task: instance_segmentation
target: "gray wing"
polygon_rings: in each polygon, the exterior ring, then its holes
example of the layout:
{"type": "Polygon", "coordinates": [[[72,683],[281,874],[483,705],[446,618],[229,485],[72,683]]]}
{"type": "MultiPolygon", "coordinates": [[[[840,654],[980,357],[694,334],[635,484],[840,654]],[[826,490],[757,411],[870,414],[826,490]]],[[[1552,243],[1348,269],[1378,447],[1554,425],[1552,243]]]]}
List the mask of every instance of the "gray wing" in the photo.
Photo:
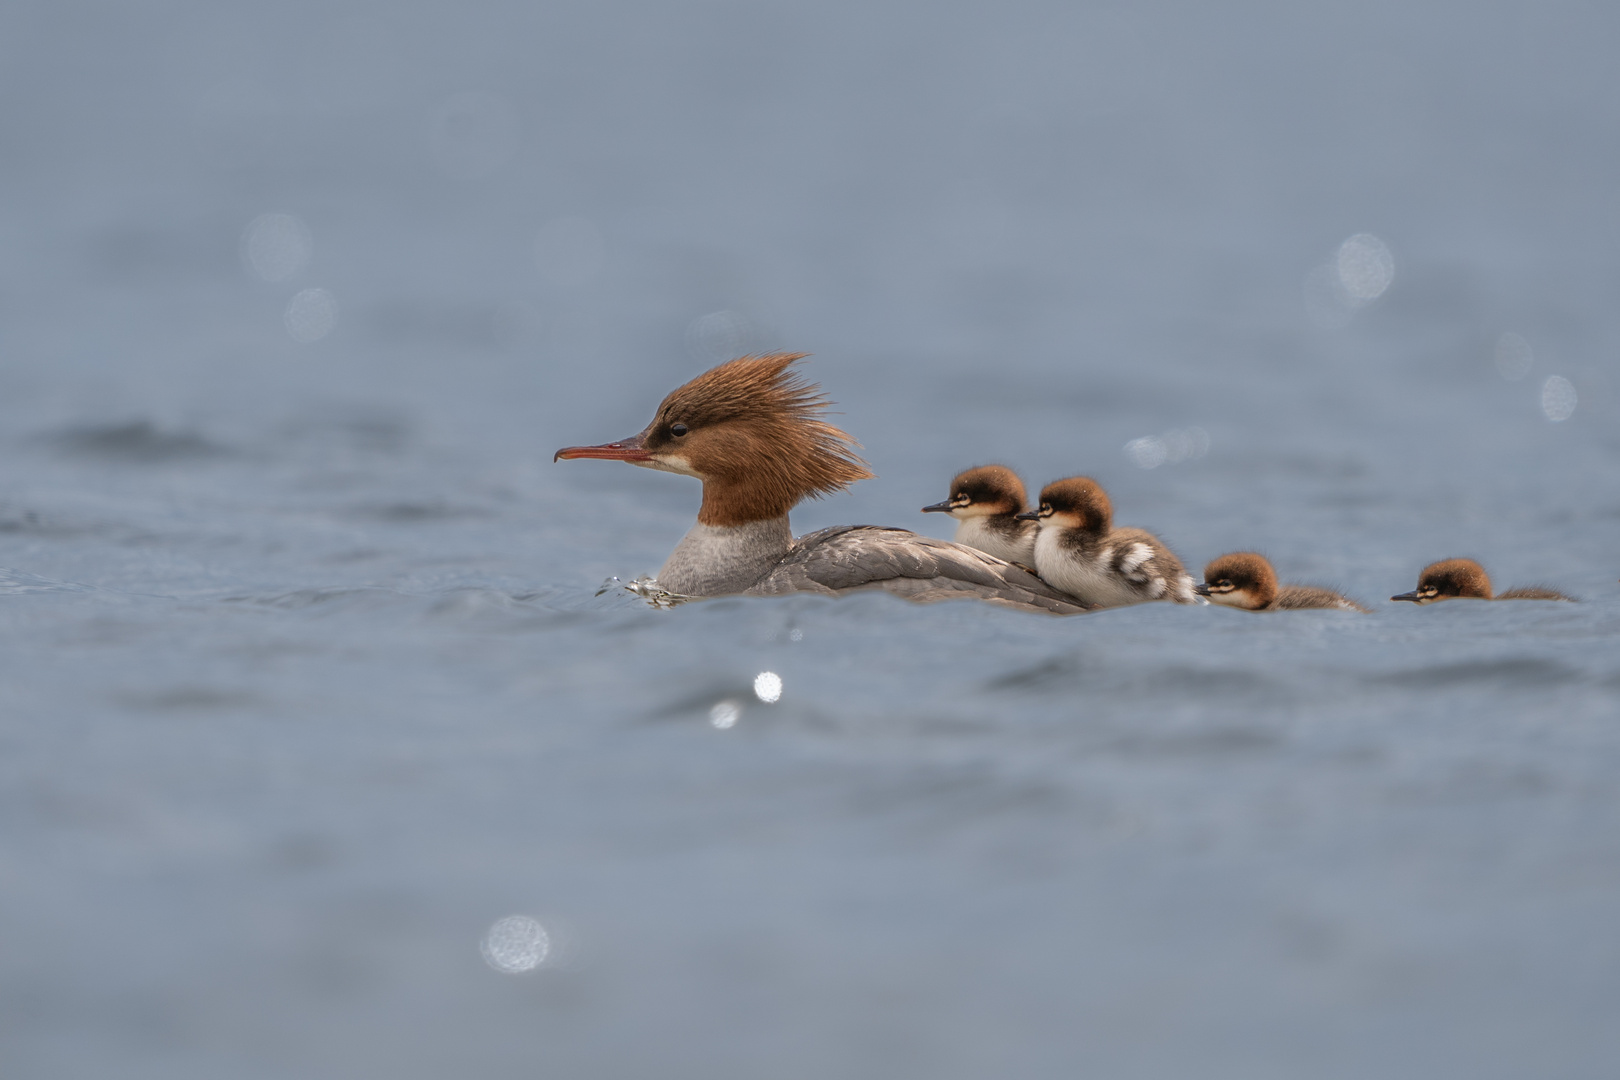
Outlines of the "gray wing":
{"type": "Polygon", "coordinates": [[[836,526],[800,537],[790,552],[766,577],[746,591],[753,595],[780,595],[803,590],[828,594],[857,589],[881,589],[920,602],[973,598],[1027,610],[1073,615],[1089,608],[1050,586],[1036,576],[978,550],[899,529],[871,526],[836,526]]]}

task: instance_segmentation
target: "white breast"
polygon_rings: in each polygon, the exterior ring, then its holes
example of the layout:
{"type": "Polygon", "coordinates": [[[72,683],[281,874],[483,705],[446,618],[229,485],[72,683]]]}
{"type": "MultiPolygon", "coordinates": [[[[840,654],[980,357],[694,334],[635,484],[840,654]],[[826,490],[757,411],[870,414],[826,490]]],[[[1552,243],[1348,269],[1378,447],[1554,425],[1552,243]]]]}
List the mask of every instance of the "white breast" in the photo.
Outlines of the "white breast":
{"type": "Polygon", "coordinates": [[[1056,529],[1043,526],[1037,537],[1035,547],[1035,565],[1041,577],[1056,588],[1085,602],[1099,606],[1118,606],[1142,602],[1146,598],[1128,581],[1117,574],[1107,564],[1114,550],[1105,544],[1090,559],[1075,550],[1063,547],[1056,529]]]}
{"type": "Polygon", "coordinates": [[[1017,562],[1029,567],[1034,565],[1035,538],[1032,530],[1023,530],[1015,543],[1006,535],[987,527],[987,518],[980,516],[961,520],[954,536],[955,542],[981,551],[1008,562],[1017,562]]]}

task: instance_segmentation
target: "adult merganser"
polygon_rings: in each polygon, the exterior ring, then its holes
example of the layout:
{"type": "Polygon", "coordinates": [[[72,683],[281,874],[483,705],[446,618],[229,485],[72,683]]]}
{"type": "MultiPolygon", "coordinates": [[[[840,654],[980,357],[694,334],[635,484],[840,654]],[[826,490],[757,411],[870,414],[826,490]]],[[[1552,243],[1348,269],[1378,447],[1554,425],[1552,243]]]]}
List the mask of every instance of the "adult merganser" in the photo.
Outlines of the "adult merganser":
{"type": "Polygon", "coordinates": [[[1041,578],[1084,603],[1104,607],[1167,600],[1188,604],[1201,603],[1180,560],[1153,534],[1134,528],[1112,528],[1112,506],[1104,490],[1090,477],[1074,477],[1050,483],[1041,491],[1039,509],[1016,516],[1039,523],[1034,563],[1041,578]]]}
{"type": "Polygon", "coordinates": [[[1033,568],[1036,536],[1040,528],[1035,522],[1016,518],[1026,507],[1025,486],[1013,471],[1003,466],[989,465],[965,470],[952,480],[949,500],[923,507],[922,512],[947,512],[959,522],[954,538],[956,543],[975,548],[1011,563],[1033,568]]]}
{"type": "Polygon", "coordinates": [[[1369,609],[1334,590],[1315,586],[1279,585],[1273,567],[1263,555],[1251,552],[1237,552],[1221,556],[1210,562],[1204,570],[1204,583],[1195,585],[1194,591],[1214,603],[1254,611],[1302,609],[1336,609],[1368,613],[1369,609]]]}
{"type": "Polygon", "coordinates": [[[1407,601],[1423,604],[1456,598],[1473,598],[1489,600],[1523,599],[1573,602],[1574,598],[1548,588],[1530,587],[1511,589],[1499,594],[1493,594],[1491,582],[1483,567],[1473,559],[1453,558],[1433,563],[1422,570],[1417,589],[1391,597],[1392,601],[1407,601]]]}
{"type": "Polygon", "coordinates": [[[790,367],[805,354],[743,356],[715,367],[668,394],[643,432],[615,443],[559,449],[554,459],[601,458],[696,477],[704,483],[698,519],[657,574],[657,585],[676,594],[703,597],[732,594],[777,595],[800,591],[837,594],[856,589],[881,589],[918,601],[975,598],[1023,609],[1072,615],[1086,609],[1032,574],[972,548],[896,529],[870,526],[837,526],[793,539],[788,513],[802,498],[829,495],[873,474],[852,450],[854,439],[820,418],[829,401],[790,367]]]}

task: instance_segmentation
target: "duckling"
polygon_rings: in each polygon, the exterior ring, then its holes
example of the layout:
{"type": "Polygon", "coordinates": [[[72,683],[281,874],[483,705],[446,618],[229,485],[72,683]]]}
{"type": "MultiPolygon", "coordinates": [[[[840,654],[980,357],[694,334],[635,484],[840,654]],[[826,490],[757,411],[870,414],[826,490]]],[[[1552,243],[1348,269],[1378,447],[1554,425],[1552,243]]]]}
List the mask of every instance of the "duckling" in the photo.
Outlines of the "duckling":
{"type": "Polygon", "coordinates": [[[1482,566],[1472,559],[1454,558],[1433,563],[1422,570],[1417,589],[1390,597],[1394,601],[1406,601],[1423,604],[1455,598],[1473,598],[1489,600],[1521,599],[1575,602],[1574,598],[1551,589],[1540,587],[1520,587],[1494,595],[1490,580],[1482,566]]]}
{"type": "Polygon", "coordinates": [[[1273,567],[1264,556],[1249,551],[1223,555],[1208,563],[1204,571],[1205,583],[1194,586],[1194,591],[1214,603],[1254,611],[1309,609],[1337,609],[1368,613],[1369,609],[1332,589],[1299,585],[1279,585],[1273,567]]]}
{"type": "Polygon", "coordinates": [[[1015,516],[1022,520],[1036,520],[1039,525],[1035,551],[1035,567],[1043,580],[1084,603],[1104,607],[1165,600],[1194,605],[1203,602],[1194,592],[1193,582],[1178,558],[1157,538],[1144,530],[1113,527],[1111,501],[1097,482],[1089,477],[1074,477],[1051,483],[1041,490],[1039,509],[1015,516]]]}
{"type": "Polygon", "coordinates": [[[1016,565],[1034,567],[1036,536],[1040,528],[1035,522],[1016,518],[1025,510],[1026,494],[1024,484],[1011,469],[996,464],[967,469],[952,480],[949,500],[923,507],[921,512],[945,512],[959,522],[953,540],[1016,565]]]}

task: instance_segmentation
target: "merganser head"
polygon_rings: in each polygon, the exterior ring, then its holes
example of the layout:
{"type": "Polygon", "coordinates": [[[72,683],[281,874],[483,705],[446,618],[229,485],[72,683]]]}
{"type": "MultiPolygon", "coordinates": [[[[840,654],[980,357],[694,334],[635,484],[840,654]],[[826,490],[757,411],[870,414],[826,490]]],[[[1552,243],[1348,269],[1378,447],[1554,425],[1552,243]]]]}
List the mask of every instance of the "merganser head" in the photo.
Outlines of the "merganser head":
{"type": "Polygon", "coordinates": [[[741,357],[714,367],[668,394],[645,430],[627,439],[603,445],[568,447],[558,451],[553,460],[587,458],[624,461],[639,466],[697,477],[705,483],[698,521],[710,526],[734,526],[783,516],[804,497],[822,497],[873,475],[851,448],[858,445],[850,436],[820,418],[829,402],[816,385],[805,382],[791,366],[806,354],[778,354],[741,357]]]}
{"type": "Polygon", "coordinates": [[[1111,528],[1112,518],[1111,502],[1099,484],[1089,477],[1072,477],[1047,484],[1041,491],[1038,510],[1014,515],[1021,520],[1037,520],[1043,528],[1068,528],[1090,533],[1105,533],[1111,528]]]}
{"type": "Polygon", "coordinates": [[[945,512],[960,520],[978,517],[992,517],[1018,514],[1025,509],[1026,497],[1024,485],[1012,470],[996,464],[968,469],[953,478],[948,501],[924,506],[921,512],[945,512]]]}
{"type": "Polygon", "coordinates": [[[1238,552],[1221,556],[1210,562],[1204,570],[1205,582],[1194,586],[1194,592],[1208,598],[1211,602],[1248,610],[1259,610],[1268,606],[1277,598],[1278,585],[1274,569],[1264,556],[1251,552],[1238,552]]]}
{"type": "Polygon", "coordinates": [[[1422,570],[1416,590],[1390,597],[1395,601],[1409,601],[1420,604],[1455,598],[1492,599],[1494,594],[1487,574],[1479,563],[1471,559],[1455,558],[1440,561],[1429,565],[1422,570]]]}

